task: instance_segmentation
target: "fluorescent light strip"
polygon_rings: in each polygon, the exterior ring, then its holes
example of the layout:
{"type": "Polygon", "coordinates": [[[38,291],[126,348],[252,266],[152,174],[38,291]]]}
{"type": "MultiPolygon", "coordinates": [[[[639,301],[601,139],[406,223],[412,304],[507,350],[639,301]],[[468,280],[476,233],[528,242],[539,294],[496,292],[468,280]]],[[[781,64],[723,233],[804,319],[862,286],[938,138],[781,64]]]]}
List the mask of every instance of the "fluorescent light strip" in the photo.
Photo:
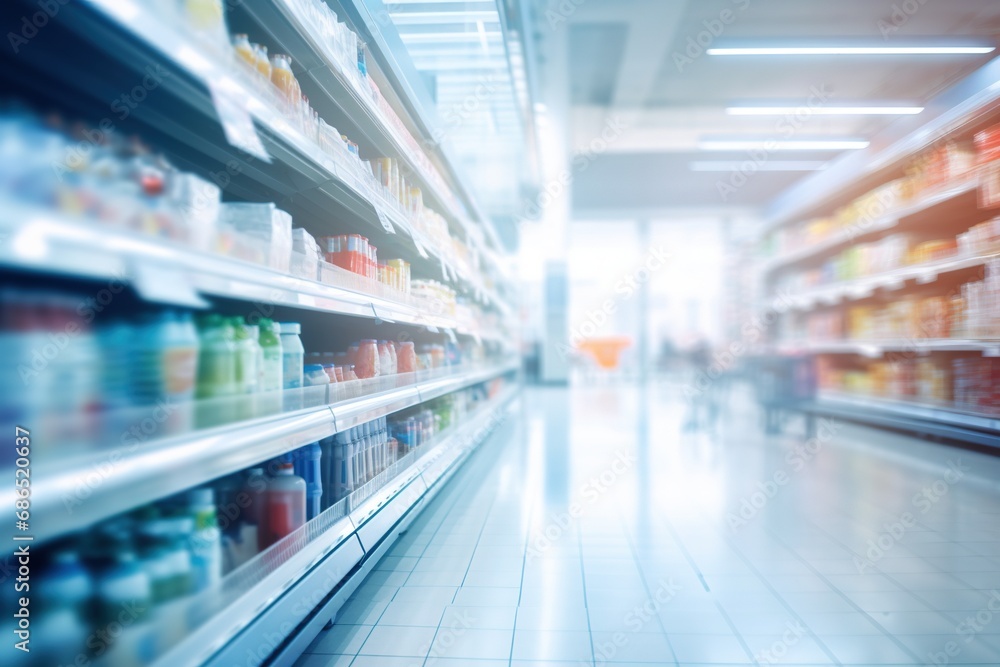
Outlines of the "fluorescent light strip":
{"type": "Polygon", "coordinates": [[[802,105],[800,106],[788,106],[758,107],[748,106],[728,107],[725,112],[730,115],[745,116],[767,116],[796,114],[802,112],[811,115],[842,115],[846,116],[859,115],[915,115],[921,113],[925,108],[916,106],[829,106],[831,107],[802,105]]]}
{"type": "Polygon", "coordinates": [[[984,54],[993,52],[996,47],[976,46],[937,46],[884,47],[872,46],[870,47],[741,47],[711,48],[707,50],[708,54],[714,56],[757,56],[780,55],[961,55],[984,54]]]}
{"type": "MultiPolygon", "coordinates": [[[[827,163],[816,161],[767,161],[760,164],[755,164],[755,171],[785,172],[818,171],[826,169],[827,163]]],[[[745,167],[748,162],[728,161],[697,161],[689,163],[690,170],[696,172],[726,172],[739,171],[745,167]]]]}
{"type": "Polygon", "coordinates": [[[770,151],[807,150],[857,150],[869,147],[869,142],[864,140],[845,139],[839,140],[766,140],[704,140],[699,142],[698,146],[701,150],[712,151],[732,151],[756,149],[762,149],[770,151]]]}

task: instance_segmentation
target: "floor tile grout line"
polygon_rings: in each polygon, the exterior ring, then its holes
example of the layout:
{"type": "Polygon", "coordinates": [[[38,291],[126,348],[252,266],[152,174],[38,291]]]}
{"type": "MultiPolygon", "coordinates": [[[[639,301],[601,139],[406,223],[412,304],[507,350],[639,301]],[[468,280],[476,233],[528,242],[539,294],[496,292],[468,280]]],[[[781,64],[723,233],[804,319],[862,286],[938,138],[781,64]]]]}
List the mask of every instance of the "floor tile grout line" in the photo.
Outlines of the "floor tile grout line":
{"type": "MultiPolygon", "coordinates": [[[[533,504],[528,511],[528,520],[525,529],[525,540],[524,553],[522,554],[521,575],[518,590],[518,599],[515,607],[510,650],[508,661],[509,665],[513,663],[513,656],[515,643],[517,632],[517,621],[520,610],[520,605],[523,594],[523,587],[527,561],[528,552],[531,547],[530,540],[530,528],[534,519],[537,506],[533,504]]],[[[522,437],[514,439],[523,444],[528,442],[523,432],[525,423],[522,419],[519,420],[521,433],[522,437]]],[[[524,417],[524,409],[522,408],[521,416],[524,417]]]]}
{"type": "MultiPolygon", "coordinates": [[[[664,514],[661,514],[662,519],[670,535],[701,581],[707,592],[718,605],[717,596],[710,591],[702,573],[693,559],[693,557],[687,549],[668,516],[664,514]]],[[[722,614],[737,640],[752,663],[757,664],[752,652],[740,631],[736,628],[728,614],[722,614]]]]}
{"type": "Polygon", "coordinates": [[[587,629],[590,643],[591,657],[590,659],[591,665],[596,665],[596,650],[590,618],[589,608],[587,595],[586,574],[586,567],[583,553],[582,530],[582,526],[579,521],[576,527],[578,552],[580,563],[580,572],[585,614],[587,621],[587,629]]]}
{"type": "Polygon", "coordinates": [[[807,630],[809,634],[820,648],[834,664],[839,666],[842,664],[822,639],[787,601],[784,597],[759,570],[733,539],[727,535],[721,535],[736,556],[741,559],[744,563],[775,597],[794,619],[803,625],[807,630]]]}
{"type": "MultiPolygon", "coordinates": [[[[878,568],[878,564],[876,563],[872,566],[879,574],[894,584],[901,591],[912,597],[926,606],[929,612],[936,614],[945,620],[958,626],[962,621],[957,621],[946,612],[950,610],[941,610],[937,609],[925,599],[918,595],[918,591],[915,591],[904,585],[893,577],[891,573],[885,572],[878,568]]],[[[831,534],[813,521],[806,519],[813,527],[826,535],[830,539],[838,543],[857,558],[862,558],[859,554],[844,544],[835,536],[831,534]]],[[[940,571],[935,574],[945,574],[959,581],[956,577],[947,572],[940,571]]],[[[996,651],[996,647],[991,643],[982,638],[981,640],[996,651]]],[[[939,569],[931,563],[927,563],[932,567],[939,569]]],[[[972,590],[971,588],[961,589],[962,590],[972,590]]]]}
{"type": "MultiPolygon", "coordinates": [[[[653,594],[638,556],[638,551],[630,534],[628,524],[623,521],[624,534],[629,547],[640,578],[646,591],[647,596],[651,599],[653,594]]],[[[662,619],[657,609],[656,615],[657,623],[663,633],[675,665],[680,665],[680,662],[672,643],[670,639],[670,635],[667,631],[662,619]]]]}
{"type": "Polygon", "coordinates": [[[767,528],[762,529],[769,534],[776,542],[795,555],[796,559],[809,569],[829,586],[843,599],[880,631],[884,635],[888,638],[915,661],[919,664],[923,664],[915,653],[911,652],[909,648],[904,645],[891,633],[867,612],[858,605],[835,586],[828,580],[825,574],[821,572],[767,528]]]}

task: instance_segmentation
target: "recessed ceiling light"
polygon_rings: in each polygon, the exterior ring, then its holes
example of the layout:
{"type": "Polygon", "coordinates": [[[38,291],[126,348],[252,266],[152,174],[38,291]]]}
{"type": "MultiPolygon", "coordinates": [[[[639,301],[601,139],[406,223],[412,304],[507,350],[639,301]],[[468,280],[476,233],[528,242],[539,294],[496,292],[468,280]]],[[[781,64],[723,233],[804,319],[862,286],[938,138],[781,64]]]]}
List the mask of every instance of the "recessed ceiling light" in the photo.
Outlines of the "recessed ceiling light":
{"type": "MultiPolygon", "coordinates": [[[[755,165],[755,171],[787,172],[814,171],[824,170],[828,163],[820,161],[766,161],[755,165]]],[[[728,172],[739,171],[746,167],[746,162],[732,161],[695,161],[690,163],[689,167],[691,171],[700,172],[728,172]]]]}
{"type": "Polygon", "coordinates": [[[698,147],[702,150],[711,151],[731,151],[761,149],[769,152],[773,151],[810,150],[857,150],[866,148],[870,145],[867,140],[850,139],[793,140],[758,139],[711,139],[699,141],[698,147]]]}
{"type": "Polygon", "coordinates": [[[730,115],[757,116],[789,115],[804,112],[810,115],[914,115],[921,113],[925,108],[918,106],[811,106],[801,105],[799,106],[735,106],[726,108],[726,113],[730,115]]]}
{"type": "Polygon", "coordinates": [[[911,46],[784,46],[756,47],[723,47],[709,48],[706,52],[713,56],[788,56],[831,55],[968,55],[992,53],[996,48],[991,46],[963,46],[959,45],[927,46],[915,45],[911,46]]]}

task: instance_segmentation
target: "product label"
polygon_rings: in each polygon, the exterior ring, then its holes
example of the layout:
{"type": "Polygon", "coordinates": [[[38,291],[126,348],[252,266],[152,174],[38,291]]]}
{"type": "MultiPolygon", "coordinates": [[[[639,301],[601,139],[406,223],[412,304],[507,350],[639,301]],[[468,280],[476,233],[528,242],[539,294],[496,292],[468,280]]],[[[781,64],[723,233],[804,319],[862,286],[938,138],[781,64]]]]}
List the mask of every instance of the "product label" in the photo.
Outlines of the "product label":
{"type": "Polygon", "coordinates": [[[303,357],[298,354],[285,354],[283,357],[283,385],[284,389],[294,389],[302,387],[303,379],[303,357]]]}

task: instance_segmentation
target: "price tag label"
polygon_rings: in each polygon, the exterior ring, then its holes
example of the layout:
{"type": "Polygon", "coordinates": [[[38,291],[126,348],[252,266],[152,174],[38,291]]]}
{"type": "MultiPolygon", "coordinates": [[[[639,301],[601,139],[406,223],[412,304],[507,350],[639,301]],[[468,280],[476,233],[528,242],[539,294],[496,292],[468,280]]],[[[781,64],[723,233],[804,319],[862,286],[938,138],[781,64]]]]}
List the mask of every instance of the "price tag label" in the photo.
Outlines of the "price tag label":
{"type": "Polygon", "coordinates": [[[232,145],[270,164],[272,158],[267,152],[262,143],[249,113],[239,100],[235,99],[228,93],[219,89],[217,85],[210,81],[208,85],[213,102],[227,140],[232,145]]]}
{"type": "Polygon", "coordinates": [[[171,304],[197,308],[207,308],[210,304],[199,296],[189,280],[187,275],[182,271],[146,261],[137,261],[133,263],[131,272],[134,288],[142,298],[150,302],[171,304]]]}
{"type": "Polygon", "coordinates": [[[432,333],[436,333],[434,334],[440,333],[440,330],[435,326],[431,325],[427,325],[427,330],[432,333]]]}
{"type": "Polygon", "coordinates": [[[417,251],[422,258],[426,259],[430,258],[427,252],[421,243],[417,235],[415,233],[412,238],[417,251]]]}
{"type": "Polygon", "coordinates": [[[938,275],[936,271],[925,271],[918,274],[917,279],[918,284],[929,284],[935,282],[937,279],[938,275]]]}
{"type": "Polygon", "coordinates": [[[450,280],[447,266],[443,257],[440,258],[442,274],[444,281],[447,282],[450,280]]]}
{"type": "Polygon", "coordinates": [[[394,234],[396,233],[394,228],[386,213],[380,209],[376,209],[377,215],[380,223],[386,232],[390,234],[394,234]]]}
{"type": "Polygon", "coordinates": [[[457,337],[454,330],[450,328],[445,330],[448,337],[452,343],[457,345],[458,343],[457,337]]]}

